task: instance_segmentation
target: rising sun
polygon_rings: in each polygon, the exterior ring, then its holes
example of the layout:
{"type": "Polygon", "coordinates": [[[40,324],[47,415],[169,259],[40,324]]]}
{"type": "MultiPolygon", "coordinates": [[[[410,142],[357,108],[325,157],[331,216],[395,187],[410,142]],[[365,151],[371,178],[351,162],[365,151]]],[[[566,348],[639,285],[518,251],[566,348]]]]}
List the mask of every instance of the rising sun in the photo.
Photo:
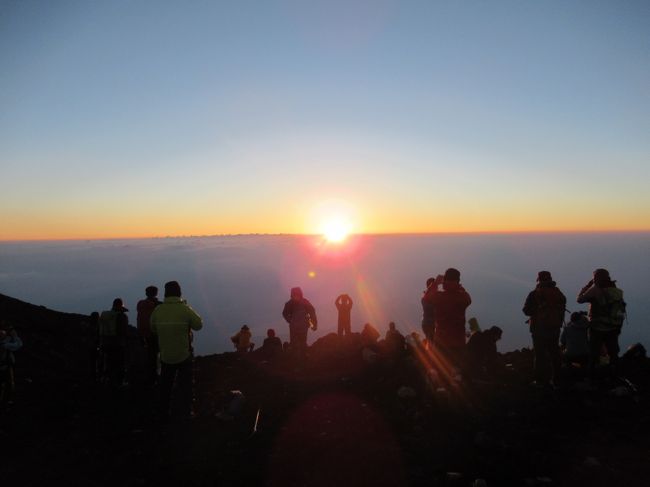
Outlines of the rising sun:
{"type": "Polygon", "coordinates": [[[333,219],[328,221],[323,224],[323,230],[322,232],[324,237],[328,242],[335,243],[340,243],[345,241],[349,234],[351,229],[351,225],[347,221],[333,219]]]}

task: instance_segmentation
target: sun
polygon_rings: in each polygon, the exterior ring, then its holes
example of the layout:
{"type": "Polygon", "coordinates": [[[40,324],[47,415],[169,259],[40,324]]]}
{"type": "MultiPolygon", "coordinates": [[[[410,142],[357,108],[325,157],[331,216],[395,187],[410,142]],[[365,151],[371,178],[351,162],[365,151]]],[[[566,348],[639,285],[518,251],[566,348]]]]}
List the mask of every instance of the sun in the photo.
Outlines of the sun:
{"type": "Polygon", "coordinates": [[[350,233],[351,229],[351,225],[350,223],[340,219],[333,219],[325,222],[322,227],[323,228],[322,232],[324,237],[328,242],[335,243],[340,243],[344,242],[350,233]]]}

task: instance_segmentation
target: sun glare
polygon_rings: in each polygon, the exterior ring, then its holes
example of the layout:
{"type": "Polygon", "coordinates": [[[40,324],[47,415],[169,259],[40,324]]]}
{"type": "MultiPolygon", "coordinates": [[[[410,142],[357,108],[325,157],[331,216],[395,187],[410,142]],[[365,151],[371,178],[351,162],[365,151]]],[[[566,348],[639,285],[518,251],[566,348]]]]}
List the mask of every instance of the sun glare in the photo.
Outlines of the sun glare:
{"type": "Polygon", "coordinates": [[[323,229],[323,234],[325,238],[328,242],[337,243],[341,243],[346,239],[350,232],[350,226],[347,222],[333,220],[335,221],[330,221],[324,224],[323,229]]]}

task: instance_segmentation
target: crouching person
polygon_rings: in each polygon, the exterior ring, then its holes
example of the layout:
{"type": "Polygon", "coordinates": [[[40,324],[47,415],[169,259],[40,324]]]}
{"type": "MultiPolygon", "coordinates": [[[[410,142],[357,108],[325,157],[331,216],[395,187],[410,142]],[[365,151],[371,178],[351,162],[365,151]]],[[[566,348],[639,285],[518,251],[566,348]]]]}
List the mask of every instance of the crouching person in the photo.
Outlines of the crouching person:
{"type": "Polygon", "coordinates": [[[192,330],[200,330],[202,326],[202,319],[194,310],[181,299],[181,289],[179,283],[175,281],[165,283],[165,297],[163,303],[155,308],[151,316],[151,332],[158,336],[161,362],[160,392],[162,413],[164,417],[169,417],[173,384],[176,379],[180,408],[181,417],[188,418],[193,416],[192,405],[193,396],[192,391],[193,373],[191,344],[190,337],[192,330]]]}
{"type": "Polygon", "coordinates": [[[560,341],[563,351],[563,360],[565,365],[570,366],[573,364],[578,364],[583,368],[587,366],[590,352],[588,338],[588,333],[589,323],[585,313],[581,312],[573,312],[569,323],[563,328],[560,341]]]}

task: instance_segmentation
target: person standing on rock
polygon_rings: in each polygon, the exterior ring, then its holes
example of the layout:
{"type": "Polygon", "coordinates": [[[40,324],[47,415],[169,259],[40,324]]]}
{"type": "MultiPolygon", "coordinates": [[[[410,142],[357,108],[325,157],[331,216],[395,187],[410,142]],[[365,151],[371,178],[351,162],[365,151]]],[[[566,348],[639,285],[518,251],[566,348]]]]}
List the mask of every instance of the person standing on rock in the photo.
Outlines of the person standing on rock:
{"type": "Polygon", "coordinates": [[[432,277],[427,279],[426,284],[426,288],[421,299],[421,303],[423,312],[421,327],[426,340],[426,345],[429,349],[433,346],[435,327],[435,309],[433,303],[433,296],[437,286],[434,286],[436,280],[432,277]]]}
{"type": "Polygon", "coordinates": [[[176,380],[179,398],[181,417],[188,418],[192,417],[192,386],[193,378],[192,357],[190,336],[193,331],[199,331],[202,327],[202,319],[181,297],[181,288],[178,282],[170,281],[165,284],[165,295],[163,303],[155,308],[151,316],[151,332],[158,336],[161,364],[160,391],[161,408],[164,418],[169,416],[173,385],[176,380]]]}
{"type": "Polygon", "coordinates": [[[523,309],[524,314],[529,317],[530,330],[532,337],[534,352],[534,367],[535,383],[539,385],[553,385],[560,370],[561,362],[561,354],[559,344],[560,334],[566,308],[566,299],[553,280],[550,272],[541,270],[538,274],[536,288],[528,294],[523,309]]]}
{"type": "Polygon", "coordinates": [[[112,305],[111,309],[101,313],[99,320],[99,333],[100,349],[104,364],[104,372],[111,386],[116,387],[124,386],[126,359],[126,345],[128,325],[128,318],[126,314],[129,310],[125,307],[122,298],[115,298],[112,305]]]}
{"type": "Polygon", "coordinates": [[[293,287],[290,292],[290,300],[285,303],[282,315],[289,325],[290,337],[290,348],[292,352],[299,356],[304,356],[307,345],[307,334],[310,327],[315,331],[317,328],[317,318],[314,306],[304,297],[300,287],[293,287]]]}
{"type": "Polygon", "coordinates": [[[157,299],[158,289],[156,286],[148,286],[145,290],[146,298],[138,302],[137,307],[137,327],[145,354],[145,380],[148,385],[152,385],[156,383],[158,379],[158,375],[157,371],[158,365],[158,337],[151,332],[150,318],[155,308],[162,303],[157,299]]]}
{"type": "Polygon", "coordinates": [[[348,294],[340,294],[334,302],[338,312],[338,333],[339,337],[346,336],[351,334],[351,310],[353,305],[353,301],[348,294]]]}
{"type": "Polygon", "coordinates": [[[608,270],[600,268],[594,271],[593,278],[583,287],[578,296],[577,303],[589,303],[589,310],[588,314],[590,326],[590,369],[592,373],[599,359],[601,350],[604,345],[609,357],[610,365],[614,371],[618,361],[618,355],[620,350],[618,340],[626,315],[626,304],[623,298],[623,291],[616,286],[616,281],[611,280],[608,270]]]}
{"type": "MultiPolygon", "coordinates": [[[[465,336],[466,310],[472,302],[469,294],[460,283],[460,272],[454,268],[448,268],[443,276],[439,274],[432,285],[432,293],[431,302],[435,310],[434,349],[445,358],[447,363],[457,369],[454,374],[459,376],[460,369],[464,366],[465,352],[465,336]],[[441,283],[442,290],[437,289],[441,283]]],[[[447,366],[449,374],[455,372],[447,366]]]]}

